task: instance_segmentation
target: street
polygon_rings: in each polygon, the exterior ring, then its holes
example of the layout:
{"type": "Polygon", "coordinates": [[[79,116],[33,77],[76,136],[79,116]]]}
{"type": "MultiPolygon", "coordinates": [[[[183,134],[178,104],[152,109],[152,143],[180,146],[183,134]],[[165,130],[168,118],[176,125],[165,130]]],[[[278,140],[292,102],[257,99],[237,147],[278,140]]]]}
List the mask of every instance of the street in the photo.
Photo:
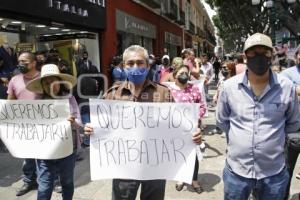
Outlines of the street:
{"type": "MultiPolygon", "coordinates": [[[[203,186],[204,192],[198,195],[191,187],[186,187],[181,191],[179,192],[175,190],[175,182],[171,181],[167,181],[165,200],[191,200],[195,199],[208,200],[219,200],[223,199],[223,193],[222,170],[224,166],[226,145],[226,140],[219,135],[208,135],[207,133],[214,128],[215,120],[214,108],[209,108],[209,116],[205,118],[204,123],[207,127],[204,132],[204,136],[206,147],[203,161],[200,162],[200,167],[198,177],[198,179],[203,186]]],[[[89,163],[89,150],[84,148],[81,155],[84,159],[76,163],[75,176],[75,191],[74,200],[107,200],[111,199],[111,180],[107,180],[91,182],[90,180],[89,163]]],[[[11,157],[9,153],[0,153],[0,200],[36,200],[36,190],[30,192],[23,196],[19,197],[15,196],[16,191],[22,184],[21,176],[22,174],[21,168],[22,164],[22,160],[11,157]]],[[[291,200],[298,200],[297,196],[300,192],[300,180],[298,180],[293,177],[291,189],[292,196],[291,200]]],[[[52,200],[57,200],[61,199],[61,194],[53,193],[52,200]]],[[[300,164],[299,160],[295,169],[295,173],[300,172],[300,164]]],[[[213,86],[210,91],[211,96],[215,91],[213,86]]]]}

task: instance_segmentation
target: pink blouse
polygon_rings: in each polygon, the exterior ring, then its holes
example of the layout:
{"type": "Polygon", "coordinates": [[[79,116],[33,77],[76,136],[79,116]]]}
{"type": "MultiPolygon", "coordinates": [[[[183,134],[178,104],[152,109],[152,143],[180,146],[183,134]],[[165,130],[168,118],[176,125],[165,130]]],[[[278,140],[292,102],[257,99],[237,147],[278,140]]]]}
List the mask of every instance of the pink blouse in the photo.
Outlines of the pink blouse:
{"type": "Polygon", "coordinates": [[[199,118],[202,119],[206,111],[205,105],[200,90],[197,86],[192,84],[188,84],[188,85],[185,89],[181,89],[177,87],[175,88],[170,88],[172,96],[173,96],[175,102],[180,103],[198,103],[200,107],[199,118]]]}

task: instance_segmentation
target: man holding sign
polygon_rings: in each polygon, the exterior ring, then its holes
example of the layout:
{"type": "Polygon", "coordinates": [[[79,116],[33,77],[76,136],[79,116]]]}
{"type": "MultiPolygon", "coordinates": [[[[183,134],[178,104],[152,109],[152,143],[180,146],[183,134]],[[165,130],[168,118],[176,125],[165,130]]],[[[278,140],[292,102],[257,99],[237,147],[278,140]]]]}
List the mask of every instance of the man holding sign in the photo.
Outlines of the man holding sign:
{"type": "MultiPolygon", "coordinates": [[[[142,47],[137,45],[133,45],[126,49],[123,55],[124,67],[128,75],[128,80],[121,84],[113,87],[106,92],[105,98],[109,100],[114,100],[129,101],[128,103],[124,102],[123,106],[120,104],[123,109],[123,121],[126,114],[128,118],[141,111],[141,108],[138,112],[135,108],[143,105],[136,103],[129,103],[130,102],[143,102],[144,106],[149,106],[147,110],[149,114],[149,109],[152,109],[153,113],[148,115],[153,121],[158,110],[163,110],[164,105],[161,104],[153,105],[148,102],[172,102],[169,91],[166,87],[154,83],[147,79],[149,68],[148,62],[149,58],[147,50],[142,47]],[[124,112],[125,105],[128,110],[124,112]]],[[[140,180],[126,179],[114,179],[113,183],[112,200],[135,200],[139,186],[141,184],[141,199],[150,200],[163,200],[165,192],[165,180],[151,180],[144,178],[140,180]]],[[[148,129],[159,123],[145,124],[141,116],[137,116],[136,123],[123,123],[123,128],[130,126],[134,127],[138,124],[144,124],[146,129],[148,129]]],[[[97,107],[98,113],[110,108],[113,109],[117,109],[119,105],[115,105],[112,103],[103,103],[97,107]]],[[[89,124],[85,128],[85,134],[92,134],[95,130],[95,135],[100,134],[106,134],[104,133],[98,133],[96,128],[94,129],[89,124]]],[[[201,136],[200,131],[198,128],[196,134],[195,132],[192,138],[197,145],[201,142],[201,136]]],[[[107,142],[103,145],[111,149],[106,149],[107,154],[112,154],[112,142],[107,142]]],[[[142,140],[138,142],[140,147],[148,145],[156,146],[156,142],[147,143],[142,140]]],[[[127,132],[123,131],[123,135],[132,136],[131,134],[143,134],[138,132],[133,132],[128,129],[127,132]]],[[[124,141],[118,140],[117,146],[121,146],[124,141]]],[[[158,153],[148,152],[150,156],[158,153]]],[[[112,119],[115,123],[116,119],[114,115],[112,119]]],[[[109,129],[109,128],[109,124],[103,126],[109,129]]],[[[197,127],[197,124],[192,124],[192,127],[197,127]]],[[[169,133],[162,132],[161,130],[160,135],[169,133]]],[[[108,160],[108,156],[106,161],[115,161],[114,159],[108,160]]],[[[175,110],[170,107],[170,112],[175,110]]],[[[102,117],[109,116],[104,114],[103,113],[102,117]]],[[[192,159],[194,164],[195,156],[192,159]]],[[[169,107],[166,103],[164,107],[169,107]]],[[[104,118],[102,122],[106,122],[104,118]]],[[[99,139],[99,147],[101,141],[99,139]]],[[[90,148],[94,148],[92,144],[90,148]]],[[[125,119],[129,122],[131,120],[125,119]]],[[[93,122],[92,125],[96,125],[93,122]]],[[[128,147],[128,139],[127,141],[127,145],[128,147]]],[[[123,169],[119,169],[120,172],[123,169]]]]}

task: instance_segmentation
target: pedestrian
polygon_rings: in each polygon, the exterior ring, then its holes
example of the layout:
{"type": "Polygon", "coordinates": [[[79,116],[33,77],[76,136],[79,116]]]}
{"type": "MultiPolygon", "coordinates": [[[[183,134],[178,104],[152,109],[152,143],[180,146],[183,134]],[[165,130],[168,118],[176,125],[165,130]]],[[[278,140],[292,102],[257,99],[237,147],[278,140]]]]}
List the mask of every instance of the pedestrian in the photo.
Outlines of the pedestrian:
{"type": "Polygon", "coordinates": [[[41,99],[69,99],[70,110],[71,116],[67,120],[71,122],[72,131],[73,143],[74,150],[72,154],[63,158],[59,159],[47,159],[49,160],[38,159],[36,160],[38,176],[38,189],[37,200],[50,200],[51,198],[54,186],[54,182],[58,174],[60,181],[62,189],[62,196],[63,200],[72,200],[74,192],[74,179],[75,153],[78,146],[80,146],[78,140],[79,138],[78,129],[81,124],[79,109],[74,96],[70,95],[70,90],[75,86],[76,82],[76,77],[66,74],[60,73],[58,66],[53,64],[47,64],[41,67],[41,76],[32,80],[28,82],[26,88],[30,91],[41,95],[41,99]]]}
{"type": "Polygon", "coordinates": [[[154,55],[152,54],[150,54],[149,57],[149,65],[150,67],[149,74],[148,76],[151,81],[156,81],[154,80],[155,74],[157,70],[158,65],[156,63],[156,59],[154,55]]]}
{"type": "MultiPolygon", "coordinates": [[[[218,106],[217,103],[221,92],[223,88],[224,82],[230,78],[236,75],[236,66],[234,62],[230,61],[226,61],[224,62],[223,63],[221,69],[222,78],[219,81],[217,87],[217,91],[213,98],[213,105],[214,103],[217,107],[218,106]]],[[[216,128],[211,131],[211,134],[222,134],[222,137],[224,137],[222,130],[217,126],[216,127],[216,128]]]]}
{"type": "MultiPolygon", "coordinates": [[[[172,69],[176,70],[179,67],[183,65],[183,59],[180,57],[175,57],[174,59],[173,57],[172,63],[171,65],[172,69]]],[[[165,77],[162,81],[163,82],[175,82],[173,71],[172,72],[168,74],[169,75],[165,77]]]]}
{"type": "MultiPolygon", "coordinates": [[[[129,47],[124,51],[123,56],[124,67],[128,74],[128,81],[126,81],[120,85],[114,86],[106,92],[105,98],[112,100],[132,101],[139,102],[154,102],[158,103],[163,102],[171,102],[172,100],[169,89],[159,84],[154,83],[147,78],[150,66],[149,65],[149,58],[147,50],[142,47],[137,45],[134,45],[129,47]]],[[[140,180],[114,179],[113,183],[112,200],[135,200],[139,186],[141,185],[141,190],[140,199],[147,200],[164,200],[166,180],[140,180]]],[[[199,130],[193,136],[194,142],[198,144],[201,142],[201,135],[199,130]]],[[[92,134],[93,128],[87,125],[85,128],[86,134],[92,134]]]]}
{"type": "MultiPolygon", "coordinates": [[[[38,95],[26,89],[26,84],[30,81],[40,76],[40,72],[36,70],[36,66],[37,62],[35,55],[30,52],[25,52],[20,54],[18,61],[19,63],[18,68],[21,73],[15,76],[9,81],[7,93],[8,93],[7,99],[10,100],[18,99],[19,100],[33,100],[38,98],[38,95]]],[[[25,159],[22,168],[24,176],[23,179],[23,184],[19,190],[17,191],[16,196],[21,196],[34,189],[37,187],[36,178],[36,165],[34,159],[25,159]]]]}
{"type": "Polygon", "coordinates": [[[204,84],[204,88],[206,97],[206,101],[209,101],[209,94],[208,96],[209,84],[210,84],[214,73],[213,71],[213,67],[211,63],[209,62],[208,61],[208,56],[205,54],[203,54],[201,58],[201,68],[200,68],[202,71],[204,75],[205,79],[204,84]]]}
{"type": "Polygon", "coordinates": [[[120,84],[118,83],[124,81],[127,79],[127,75],[123,67],[122,57],[120,56],[116,56],[114,57],[113,57],[112,61],[112,65],[114,66],[113,68],[112,75],[114,83],[120,84]]]}
{"type": "Polygon", "coordinates": [[[46,55],[45,51],[38,51],[34,54],[36,55],[37,63],[37,67],[36,67],[38,71],[40,71],[42,66],[44,65],[47,59],[46,60],[46,55]]]}
{"type": "Polygon", "coordinates": [[[221,67],[221,63],[220,59],[216,56],[215,57],[214,56],[212,60],[214,72],[215,76],[214,79],[216,83],[219,79],[219,74],[221,67]]]}
{"type": "Polygon", "coordinates": [[[295,87],[292,82],[271,71],[272,49],[272,42],[270,37],[260,33],[256,33],[247,39],[244,46],[244,52],[247,58],[247,64],[248,70],[242,74],[236,76],[229,79],[225,82],[219,98],[216,117],[217,125],[226,133],[227,141],[227,155],[226,162],[223,174],[224,188],[224,200],[231,200],[236,199],[241,200],[247,200],[252,190],[255,197],[260,200],[281,200],[284,198],[289,179],[289,175],[285,163],[284,151],[286,134],[296,131],[300,128],[300,116],[299,105],[295,87]]]}
{"type": "Polygon", "coordinates": [[[236,71],[235,69],[236,73],[236,74],[240,74],[245,72],[247,68],[247,66],[244,62],[244,58],[242,54],[237,54],[235,57],[236,71]]]}
{"type": "Polygon", "coordinates": [[[170,73],[171,74],[173,70],[173,69],[171,65],[170,64],[170,57],[168,55],[164,55],[161,60],[162,62],[162,63],[158,68],[154,76],[154,82],[162,83],[165,79],[166,80],[170,73]]]}
{"type": "MultiPolygon", "coordinates": [[[[201,123],[201,119],[202,119],[206,111],[206,109],[203,101],[203,97],[200,90],[198,86],[188,83],[190,79],[190,68],[186,65],[181,65],[174,70],[173,74],[175,81],[175,87],[170,88],[173,99],[178,103],[196,103],[200,106],[199,113],[199,122],[198,127],[200,128],[201,123]]],[[[193,177],[192,186],[195,192],[199,194],[203,192],[203,189],[199,183],[198,180],[199,162],[197,157],[196,155],[193,177]]],[[[184,183],[182,182],[177,182],[175,186],[175,187],[177,191],[181,191],[184,187],[184,183]]]]}
{"type": "MultiPolygon", "coordinates": [[[[300,46],[295,50],[295,55],[296,65],[281,72],[281,76],[282,75],[286,77],[291,81],[292,81],[295,86],[297,89],[297,93],[299,101],[300,103],[300,46]]],[[[288,135],[287,146],[287,166],[290,176],[289,182],[286,193],[285,200],[287,200],[289,196],[289,192],[290,188],[291,180],[293,176],[293,172],[300,152],[299,150],[300,148],[300,145],[297,145],[299,149],[294,149],[296,148],[288,141],[293,141],[288,139],[290,135],[288,135]]],[[[293,134],[300,142],[300,134],[298,130],[298,134],[293,134]]],[[[296,176],[297,178],[300,177],[300,176],[299,172],[296,176]]]]}
{"type": "Polygon", "coordinates": [[[189,66],[191,73],[192,77],[191,78],[195,80],[199,80],[200,78],[200,62],[199,60],[195,58],[195,54],[193,49],[187,48],[188,49],[183,49],[181,53],[181,56],[183,60],[183,64],[189,66]]]}

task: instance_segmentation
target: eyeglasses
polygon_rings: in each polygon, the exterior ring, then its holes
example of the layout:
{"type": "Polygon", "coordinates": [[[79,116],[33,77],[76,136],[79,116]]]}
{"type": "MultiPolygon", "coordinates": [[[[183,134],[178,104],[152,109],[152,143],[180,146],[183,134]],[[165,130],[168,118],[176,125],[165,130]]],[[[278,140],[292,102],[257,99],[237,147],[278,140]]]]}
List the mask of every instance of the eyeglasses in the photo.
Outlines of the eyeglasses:
{"type": "Polygon", "coordinates": [[[141,66],[146,64],[146,61],[144,60],[129,60],[128,62],[127,60],[125,64],[128,66],[134,66],[136,63],[137,66],[141,66]]]}

